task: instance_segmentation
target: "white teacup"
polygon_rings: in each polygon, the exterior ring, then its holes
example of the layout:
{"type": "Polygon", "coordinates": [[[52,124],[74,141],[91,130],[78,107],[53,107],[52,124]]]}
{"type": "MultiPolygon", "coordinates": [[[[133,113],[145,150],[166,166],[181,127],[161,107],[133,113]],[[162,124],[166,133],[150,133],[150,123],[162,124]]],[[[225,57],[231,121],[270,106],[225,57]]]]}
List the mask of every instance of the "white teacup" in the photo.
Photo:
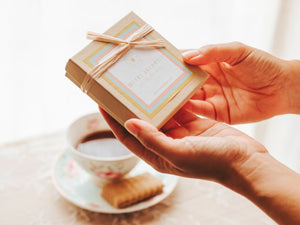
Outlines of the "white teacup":
{"type": "MultiPolygon", "coordinates": [[[[135,167],[139,159],[124,146],[114,138],[105,139],[105,137],[101,138],[100,142],[93,143],[98,144],[95,150],[95,145],[89,145],[94,147],[94,153],[92,154],[86,152],[82,152],[79,147],[79,143],[86,137],[97,132],[112,132],[100,113],[92,113],[82,117],[73,122],[69,127],[67,131],[67,140],[72,149],[73,157],[80,166],[91,175],[92,179],[96,185],[101,185],[105,182],[113,181],[122,177],[135,167]],[[99,151],[97,150],[99,145],[99,151]]],[[[89,144],[93,144],[91,141],[89,144]]]]}

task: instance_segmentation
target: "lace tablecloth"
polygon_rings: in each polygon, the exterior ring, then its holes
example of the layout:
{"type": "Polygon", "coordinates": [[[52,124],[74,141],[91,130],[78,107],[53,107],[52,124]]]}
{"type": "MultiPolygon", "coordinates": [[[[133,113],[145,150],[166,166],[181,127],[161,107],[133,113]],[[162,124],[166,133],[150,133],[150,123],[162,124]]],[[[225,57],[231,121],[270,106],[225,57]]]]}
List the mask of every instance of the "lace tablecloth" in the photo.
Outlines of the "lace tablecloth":
{"type": "Polygon", "coordinates": [[[0,225],[7,225],[87,225],[91,224],[118,225],[160,224],[167,225],[199,225],[203,224],[208,225],[253,225],[267,225],[276,224],[266,215],[250,202],[241,196],[220,185],[203,180],[180,178],[177,186],[172,194],[160,203],[150,208],[137,212],[125,214],[106,214],[90,212],[79,208],[61,197],[52,183],[51,174],[51,170],[54,161],[58,154],[67,148],[64,138],[63,132],[51,135],[38,137],[23,141],[7,144],[0,146],[0,225]]]}

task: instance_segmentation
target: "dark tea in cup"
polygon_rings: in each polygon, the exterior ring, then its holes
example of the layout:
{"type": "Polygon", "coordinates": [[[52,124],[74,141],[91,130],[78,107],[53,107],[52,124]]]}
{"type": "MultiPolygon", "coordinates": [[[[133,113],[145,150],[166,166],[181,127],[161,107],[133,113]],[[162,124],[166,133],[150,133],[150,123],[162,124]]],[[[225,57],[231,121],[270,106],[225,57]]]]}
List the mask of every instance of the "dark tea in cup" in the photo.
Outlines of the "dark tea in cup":
{"type": "Polygon", "coordinates": [[[99,158],[110,158],[124,156],[132,153],[116,139],[114,135],[111,131],[98,131],[87,135],[87,136],[81,139],[76,147],[77,150],[82,153],[91,156],[99,158]]]}
{"type": "Polygon", "coordinates": [[[80,167],[90,174],[93,183],[100,187],[101,187],[103,183],[112,181],[120,178],[128,173],[135,167],[139,160],[139,158],[132,153],[116,139],[104,119],[99,112],[83,116],[74,121],[68,128],[66,136],[67,141],[73,154],[73,158],[80,167]]]}

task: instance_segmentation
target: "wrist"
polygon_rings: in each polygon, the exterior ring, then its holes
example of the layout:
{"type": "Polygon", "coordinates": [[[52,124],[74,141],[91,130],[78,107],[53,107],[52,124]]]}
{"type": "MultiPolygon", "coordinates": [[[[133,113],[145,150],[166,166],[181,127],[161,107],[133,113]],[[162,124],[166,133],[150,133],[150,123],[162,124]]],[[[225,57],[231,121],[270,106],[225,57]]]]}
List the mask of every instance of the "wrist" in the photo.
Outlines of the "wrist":
{"type": "Polygon", "coordinates": [[[299,191],[300,181],[300,175],[290,169],[276,160],[268,153],[255,152],[239,167],[235,168],[235,177],[232,183],[235,185],[226,185],[240,194],[246,197],[259,207],[277,222],[280,224],[299,224],[300,220],[300,214],[298,213],[300,202],[300,195],[299,191]]]}
{"type": "Polygon", "coordinates": [[[260,193],[260,186],[263,175],[262,171],[264,171],[268,168],[267,163],[272,160],[268,159],[271,157],[265,148],[262,146],[262,150],[255,151],[242,158],[231,165],[230,170],[230,175],[226,181],[222,183],[222,184],[244,196],[250,199],[254,196],[260,193]]]}
{"type": "Polygon", "coordinates": [[[238,186],[236,187],[236,191],[252,200],[258,198],[263,198],[270,194],[270,190],[277,179],[276,176],[281,177],[285,173],[287,173],[287,169],[290,173],[289,169],[284,166],[279,162],[274,159],[269,153],[265,152],[264,153],[260,152],[255,152],[244,162],[240,166],[235,169],[236,178],[238,186]]]}
{"type": "Polygon", "coordinates": [[[300,60],[290,60],[292,61],[287,61],[287,70],[289,71],[287,75],[287,83],[285,84],[286,88],[285,87],[286,91],[288,106],[287,113],[300,114],[300,90],[299,92],[300,84],[300,60]]]}

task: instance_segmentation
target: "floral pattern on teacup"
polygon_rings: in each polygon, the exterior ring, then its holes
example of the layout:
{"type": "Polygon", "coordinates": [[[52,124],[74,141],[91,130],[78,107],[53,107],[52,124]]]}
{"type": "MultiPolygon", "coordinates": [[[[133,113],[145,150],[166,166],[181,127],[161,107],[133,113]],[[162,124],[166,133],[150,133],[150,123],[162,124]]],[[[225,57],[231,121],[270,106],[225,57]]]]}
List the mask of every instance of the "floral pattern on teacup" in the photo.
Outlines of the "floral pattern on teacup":
{"type": "Polygon", "coordinates": [[[93,120],[89,120],[87,126],[88,129],[93,131],[98,130],[99,126],[99,120],[97,119],[91,119],[93,120]]]}
{"type": "Polygon", "coordinates": [[[67,168],[68,176],[70,177],[74,177],[79,174],[79,173],[81,169],[78,165],[74,159],[71,159],[67,164],[67,168]]]}
{"type": "Polygon", "coordinates": [[[99,205],[94,203],[88,203],[88,207],[89,206],[93,208],[99,208],[99,205]]]}
{"type": "Polygon", "coordinates": [[[108,179],[113,179],[120,178],[122,175],[122,173],[116,172],[104,172],[101,171],[94,173],[98,176],[96,177],[108,179]]]}
{"type": "Polygon", "coordinates": [[[75,153],[73,156],[76,161],[81,168],[85,170],[89,173],[95,178],[99,178],[97,179],[102,180],[108,179],[107,180],[117,179],[128,173],[131,169],[135,167],[139,160],[137,157],[133,157],[125,158],[121,160],[103,161],[97,159],[93,159],[82,157],[81,155],[77,154],[74,152],[75,153]]]}

